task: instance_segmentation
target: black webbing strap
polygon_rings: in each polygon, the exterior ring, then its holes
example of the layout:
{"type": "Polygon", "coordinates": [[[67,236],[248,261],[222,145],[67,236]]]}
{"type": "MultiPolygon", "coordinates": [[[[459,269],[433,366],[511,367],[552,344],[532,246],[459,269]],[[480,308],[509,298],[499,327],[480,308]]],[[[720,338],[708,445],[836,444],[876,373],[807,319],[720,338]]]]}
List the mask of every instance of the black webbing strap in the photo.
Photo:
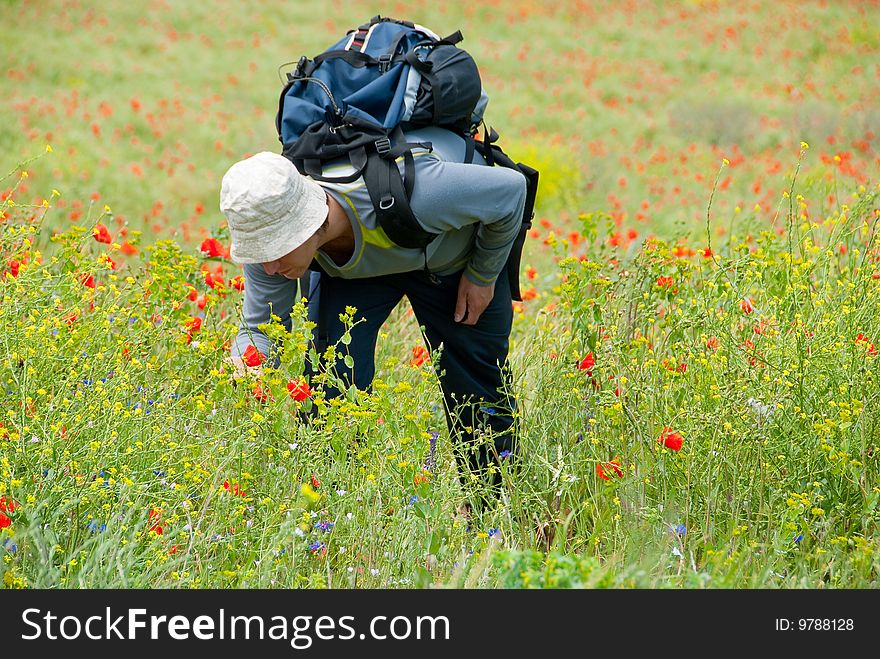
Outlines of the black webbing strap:
{"type": "Polygon", "coordinates": [[[455,45],[463,40],[463,36],[460,30],[457,31],[444,38],[433,44],[434,46],[439,45],[455,45]]]}
{"type": "Polygon", "coordinates": [[[465,156],[463,162],[469,164],[473,163],[473,158],[475,150],[475,139],[473,135],[469,135],[464,137],[465,141],[465,149],[466,147],[465,156]]]}
{"type": "Polygon", "coordinates": [[[361,25],[356,32],[350,44],[346,49],[355,52],[360,52],[366,39],[367,35],[374,24],[372,20],[370,24],[361,25]]]}
{"type": "Polygon", "coordinates": [[[323,171],[322,160],[315,158],[306,158],[301,161],[302,165],[301,170],[312,178],[317,181],[336,183],[351,183],[364,174],[368,160],[365,147],[360,147],[349,152],[349,159],[355,171],[352,174],[338,177],[330,177],[324,176],[323,171]]]}
{"type": "Polygon", "coordinates": [[[346,50],[336,50],[325,52],[315,57],[313,70],[326,61],[332,59],[342,59],[352,66],[359,68],[379,64],[379,60],[362,52],[346,50]]]}
{"type": "MultiPolygon", "coordinates": [[[[369,156],[364,178],[377,218],[377,222],[391,241],[403,248],[422,248],[429,244],[438,234],[429,233],[421,227],[412,212],[407,195],[407,186],[403,181],[395,159],[386,158],[376,153],[369,156]]],[[[407,176],[408,182],[414,181],[414,166],[412,172],[407,176]]]]}
{"type": "Polygon", "coordinates": [[[411,200],[414,186],[415,174],[414,158],[411,151],[407,151],[404,155],[404,165],[405,169],[404,176],[404,183],[406,199],[411,200]]]}

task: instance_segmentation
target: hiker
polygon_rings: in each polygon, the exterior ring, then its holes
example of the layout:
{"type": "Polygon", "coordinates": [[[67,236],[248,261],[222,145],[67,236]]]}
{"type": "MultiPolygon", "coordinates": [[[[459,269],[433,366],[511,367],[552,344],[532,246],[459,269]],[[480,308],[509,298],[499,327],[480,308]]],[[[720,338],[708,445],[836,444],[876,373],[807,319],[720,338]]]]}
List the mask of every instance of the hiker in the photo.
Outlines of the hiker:
{"type": "MultiPolygon", "coordinates": [[[[374,353],[379,330],[404,295],[408,298],[429,350],[440,352],[434,366],[439,376],[449,432],[456,447],[463,482],[467,473],[486,475],[487,466],[516,453],[514,411],[507,360],[512,318],[511,290],[505,266],[513,242],[522,224],[527,180],[516,170],[491,166],[458,135],[442,128],[428,127],[407,132],[407,141],[431,144],[432,148],[413,148],[414,184],[410,201],[411,211],[423,229],[440,235],[423,248],[402,248],[391,242],[380,227],[362,176],[349,183],[317,181],[301,174],[286,157],[265,151],[233,165],[223,177],[219,202],[231,232],[231,259],[244,266],[245,279],[242,326],[232,345],[230,359],[240,373],[245,368],[241,357],[251,344],[268,358],[270,366],[279,364],[270,340],[257,328],[275,314],[290,331],[290,310],[297,300],[298,280],[309,273],[308,317],[316,323],[316,352],[339,342],[345,330],[339,316],[349,306],[356,307],[355,323],[347,349],[355,363],[350,369],[340,359],[334,368],[345,384],[368,391],[375,373],[374,353]],[[487,431],[492,442],[479,441],[487,431]]],[[[347,158],[325,166],[325,171],[346,174],[347,158]]],[[[501,476],[496,468],[487,482],[497,486],[501,476]]],[[[327,397],[340,395],[337,389],[326,389],[327,397]]],[[[307,373],[316,373],[316,365],[307,364],[307,373]]]]}

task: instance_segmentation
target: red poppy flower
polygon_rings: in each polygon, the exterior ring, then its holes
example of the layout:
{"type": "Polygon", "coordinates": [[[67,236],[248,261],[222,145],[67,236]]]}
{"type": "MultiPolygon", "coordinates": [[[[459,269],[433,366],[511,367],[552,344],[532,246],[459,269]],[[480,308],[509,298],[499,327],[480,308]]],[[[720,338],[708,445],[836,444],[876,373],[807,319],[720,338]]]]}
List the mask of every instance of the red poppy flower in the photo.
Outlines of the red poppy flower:
{"type": "Polygon", "coordinates": [[[20,271],[21,262],[15,259],[11,259],[7,261],[9,269],[7,272],[14,278],[18,276],[20,271]]]}
{"type": "Polygon", "coordinates": [[[224,489],[229,492],[234,496],[238,496],[245,497],[245,492],[241,488],[239,484],[230,484],[228,480],[225,480],[223,484],[224,489]]]}
{"type": "Polygon", "coordinates": [[[0,497],[0,513],[4,513],[8,512],[10,513],[14,512],[18,505],[11,499],[4,497],[0,497]]]}
{"type": "Polygon", "coordinates": [[[857,345],[864,343],[867,348],[867,354],[874,356],[878,353],[875,347],[868,339],[863,333],[859,333],[856,338],[854,342],[857,345]]]}
{"type": "Polygon", "coordinates": [[[121,246],[121,250],[125,255],[132,256],[138,254],[138,249],[128,241],[125,241],[121,246]]]}
{"type": "Polygon", "coordinates": [[[90,274],[85,274],[80,276],[80,280],[82,284],[86,287],[90,288],[95,289],[96,285],[93,276],[90,274]]]}
{"type": "Polygon", "coordinates": [[[312,473],[310,479],[311,484],[314,489],[319,489],[321,485],[321,483],[314,473],[312,473]]]}
{"type": "Polygon", "coordinates": [[[226,249],[220,241],[215,238],[208,238],[201,243],[199,250],[204,257],[224,257],[228,255],[226,249]]]}
{"type": "Polygon", "coordinates": [[[232,279],[231,279],[229,283],[231,288],[235,290],[240,292],[244,290],[245,280],[243,276],[238,276],[232,279]]]}
{"type": "Polygon", "coordinates": [[[622,479],[624,474],[618,459],[616,457],[615,459],[604,463],[600,462],[596,464],[596,475],[605,480],[610,480],[612,475],[622,479]]]}
{"type": "Polygon", "coordinates": [[[198,296],[198,294],[197,289],[191,286],[189,288],[188,299],[193,302],[197,300],[198,296]]]}
{"type": "Polygon", "coordinates": [[[204,280],[206,285],[213,289],[225,286],[224,282],[223,277],[206,270],[202,272],[204,272],[204,280]]]}
{"type": "Polygon", "coordinates": [[[112,238],[107,227],[103,224],[98,223],[93,229],[92,234],[95,240],[100,243],[109,244],[112,242],[112,238]]]}
{"type": "Polygon", "coordinates": [[[264,355],[257,349],[253,345],[249,345],[245,351],[242,357],[245,364],[250,367],[256,367],[261,365],[265,359],[264,355]]]}
{"type": "Polygon", "coordinates": [[[409,364],[413,367],[418,367],[429,361],[429,352],[422,346],[417,346],[412,348],[412,358],[409,364]]]}
{"type": "Polygon", "coordinates": [[[672,277],[666,276],[659,276],[656,282],[657,286],[661,288],[671,288],[674,282],[672,277]]]}
{"type": "Polygon", "coordinates": [[[261,403],[265,403],[269,400],[275,400],[271,393],[268,389],[264,390],[260,382],[256,382],[252,390],[252,394],[256,400],[257,400],[261,403]]]}
{"type": "Polygon", "coordinates": [[[534,280],[537,276],[537,270],[533,267],[529,266],[526,270],[526,275],[529,280],[534,280]]]}
{"type": "Polygon", "coordinates": [[[304,380],[300,379],[291,379],[287,384],[287,388],[291,397],[297,401],[302,401],[312,397],[312,392],[308,383],[304,380]]]}
{"type": "Polygon", "coordinates": [[[749,298],[745,298],[741,301],[740,306],[742,311],[747,314],[752,313],[753,309],[752,304],[749,298]]]}
{"type": "Polygon", "coordinates": [[[158,535],[162,535],[164,531],[164,528],[161,522],[161,509],[151,508],[149,515],[149,519],[150,523],[149,531],[153,531],[158,535]]]}
{"type": "Polygon", "coordinates": [[[708,349],[715,350],[719,347],[719,340],[715,337],[710,337],[706,342],[706,346],[708,349]]]}
{"type": "Polygon", "coordinates": [[[590,372],[595,365],[595,359],[593,353],[589,352],[580,362],[578,366],[579,370],[585,370],[590,372]]]}
{"type": "Polygon", "coordinates": [[[0,512],[0,529],[7,528],[11,526],[11,519],[4,513],[0,512]]]}
{"type": "Polygon", "coordinates": [[[670,427],[665,427],[657,441],[661,443],[668,448],[674,451],[679,451],[682,447],[684,439],[681,434],[675,431],[670,427]]]}

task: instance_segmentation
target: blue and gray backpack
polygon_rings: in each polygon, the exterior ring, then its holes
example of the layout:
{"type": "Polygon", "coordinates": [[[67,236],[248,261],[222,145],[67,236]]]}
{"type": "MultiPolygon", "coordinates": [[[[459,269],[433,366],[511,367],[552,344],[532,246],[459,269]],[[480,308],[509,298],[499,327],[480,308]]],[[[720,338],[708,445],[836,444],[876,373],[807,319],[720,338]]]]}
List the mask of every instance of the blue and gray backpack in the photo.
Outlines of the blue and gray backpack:
{"type": "Polygon", "coordinates": [[[415,177],[412,147],[432,148],[430,143],[410,143],[403,133],[412,127],[439,126],[461,135],[467,143],[466,163],[471,161],[474,149],[483,155],[489,165],[500,165],[518,170],[527,178],[529,192],[522,227],[508,262],[513,298],[518,299],[519,260],[526,232],[530,228],[537,185],[538,172],[522,163],[514,163],[497,145],[498,134],[487,127],[481,142],[476,139],[488,100],[483,88],[476,63],[468,53],[456,46],[462,39],[461,31],[444,38],[425,28],[410,22],[376,16],[314,58],[301,57],[282,90],[276,124],[283,155],[290,159],[301,173],[320,181],[347,183],[363,176],[379,223],[390,240],[401,247],[423,249],[438,235],[424,230],[415,219],[409,205],[415,177]],[[345,177],[326,177],[322,169],[327,162],[347,156],[355,172],[345,177]],[[396,162],[402,156],[405,174],[401,175],[396,162]]]}

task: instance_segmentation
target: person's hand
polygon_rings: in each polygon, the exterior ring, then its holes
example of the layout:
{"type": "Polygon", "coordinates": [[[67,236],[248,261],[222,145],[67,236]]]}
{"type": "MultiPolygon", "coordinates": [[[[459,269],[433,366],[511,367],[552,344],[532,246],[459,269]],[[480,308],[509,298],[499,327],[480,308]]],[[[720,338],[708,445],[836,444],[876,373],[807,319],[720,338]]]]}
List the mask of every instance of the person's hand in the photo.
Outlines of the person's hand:
{"type": "Polygon", "coordinates": [[[224,362],[230,365],[233,370],[233,377],[237,379],[247,376],[258,377],[262,372],[262,366],[250,367],[246,365],[240,356],[229,356],[224,359],[224,362]]]}
{"type": "Polygon", "coordinates": [[[461,322],[466,325],[475,325],[483,312],[494,297],[494,283],[487,286],[480,286],[470,281],[463,273],[458,288],[457,301],[454,316],[455,322],[461,322]]]}

